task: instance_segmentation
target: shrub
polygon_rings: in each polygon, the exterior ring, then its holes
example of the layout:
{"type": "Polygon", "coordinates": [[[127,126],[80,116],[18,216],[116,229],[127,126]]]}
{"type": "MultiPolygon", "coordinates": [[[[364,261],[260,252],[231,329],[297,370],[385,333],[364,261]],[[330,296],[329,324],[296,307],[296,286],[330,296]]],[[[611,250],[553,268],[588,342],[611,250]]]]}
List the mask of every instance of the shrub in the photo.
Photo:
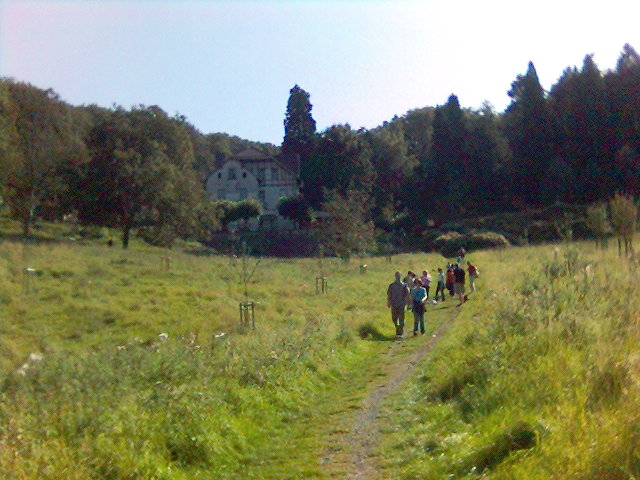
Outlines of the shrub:
{"type": "Polygon", "coordinates": [[[510,246],[509,242],[503,235],[492,232],[485,232],[483,233],[473,233],[464,237],[465,249],[474,250],[492,248],[504,248],[510,246]]]}
{"type": "Polygon", "coordinates": [[[469,250],[476,250],[490,248],[503,248],[511,245],[503,235],[493,232],[483,232],[471,233],[464,235],[452,231],[437,237],[434,242],[434,246],[446,257],[451,257],[455,256],[460,247],[464,247],[469,250]]]}

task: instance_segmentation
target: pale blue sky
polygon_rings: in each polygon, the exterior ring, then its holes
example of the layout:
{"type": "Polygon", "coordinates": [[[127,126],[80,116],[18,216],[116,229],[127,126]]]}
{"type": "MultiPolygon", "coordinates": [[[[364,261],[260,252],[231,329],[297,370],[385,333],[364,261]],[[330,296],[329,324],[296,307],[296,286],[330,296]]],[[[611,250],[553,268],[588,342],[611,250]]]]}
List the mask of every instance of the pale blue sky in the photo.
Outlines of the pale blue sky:
{"type": "Polygon", "coordinates": [[[479,107],[486,99],[500,111],[507,107],[509,86],[517,74],[525,72],[529,59],[535,64],[543,86],[549,89],[567,65],[581,65],[584,55],[591,52],[602,70],[612,68],[625,42],[640,50],[640,3],[636,0],[580,1],[542,0],[534,3],[501,0],[349,1],[290,1],[66,0],[0,0],[0,74],[57,91],[63,99],[73,104],[94,103],[104,106],[158,105],[171,114],[179,112],[204,133],[220,131],[258,141],[282,142],[282,123],[290,88],[296,83],[309,92],[319,130],[338,122],[369,128],[413,108],[444,103],[451,92],[457,94],[463,107],[479,107]]]}

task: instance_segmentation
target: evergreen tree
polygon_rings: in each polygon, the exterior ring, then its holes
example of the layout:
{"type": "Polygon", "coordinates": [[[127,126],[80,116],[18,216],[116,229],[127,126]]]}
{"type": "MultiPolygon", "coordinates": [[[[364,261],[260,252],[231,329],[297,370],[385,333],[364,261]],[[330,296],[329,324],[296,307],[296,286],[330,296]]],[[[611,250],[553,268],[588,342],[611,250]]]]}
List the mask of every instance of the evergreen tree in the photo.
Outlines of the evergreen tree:
{"type": "Polygon", "coordinates": [[[513,155],[515,174],[514,183],[515,193],[521,200],[530,205],[541,204],[541,187],[544,176],[554,155],[551,147],[552,133],[545,93],[540,83],[533,63],[529,62],[527,73],[523,75],[518,75],[508,93],[512,100],[505,113],[506,130],[513,155]]]}
{"type": "Polygon", "coordinates": [[[554,119],[554,137],[555,155],[569,165],[574,177],[573,195],[575,200],[582,203],[595,201],[604,197],[613,189],[614,167],[614,147],[611,137],[604,79],[591,55],[586,55],[581,71],[574,69],[566,69],[556,85],[552,87],[549,97],[549,103],[554,119]]]}
{"type": "Polygon", "coordinates": [[[284,123],[284,130],[285,132],[282,147],[282,153],[286,155],[298,154],[303,165],[310,157],[314,150],[316,130],[316,124],[311,114],[312,106],[310,102],[310,95],[296,84],[290,91],[290,95],[288,100],[284,123]]]}
{"type": "Polygon", "coordinates": [[[464,209],[461,203],[468,187],[466,175],[468,171],[470,158],[468,144],[468,133],[464,113],[461,108],[457,96],[451,94],[445,105],[436,107],[433,124],[433,139],[431,153],[431,157],[426,174],[427,178],[426,187],[421,197],[423,202],[427,202],[433,206],[439,217],[444,217],[448,214],[455,214],[462,213],[464,209]]]}
{"type": "Polygon", "coordinates": [[[490,104],[485,103],[480,111],[467,113],[469,163],[462,175],[467,188],[462,201],[467,211],[478,214],[486,213],[507,208],[505,201],[508,197],[509,189],[508,173],[511,166],[511,152],[506,139],[500,129],[499,119],[490,104]]]}

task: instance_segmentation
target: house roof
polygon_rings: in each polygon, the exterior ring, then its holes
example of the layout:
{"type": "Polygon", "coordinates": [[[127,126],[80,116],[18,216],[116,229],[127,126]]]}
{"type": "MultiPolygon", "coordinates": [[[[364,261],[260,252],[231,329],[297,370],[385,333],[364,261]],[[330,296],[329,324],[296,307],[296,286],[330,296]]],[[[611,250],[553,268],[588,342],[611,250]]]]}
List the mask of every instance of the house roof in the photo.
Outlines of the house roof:
{"type": "Polygon", "coordinates": [[[239,160],[248,161],[246,160],[253,161],[263,161],[272,159],[272,157],[261,152],[253,148],[248,148],[232,156],[232,158],[239,160]]]}
{"type": "Polygon", "coordinates": [[[297,175],[298,167],[296,163],[298,161],[298,157],[294,155],[289,155],[287,156],[281,155],[277,158],[263,153],[251,147],[250,147],[230,157],[230,159],[233,159],[242,163],[265,162],[272,162],[284,169],[288,171],[295,176],[297,175]]]}

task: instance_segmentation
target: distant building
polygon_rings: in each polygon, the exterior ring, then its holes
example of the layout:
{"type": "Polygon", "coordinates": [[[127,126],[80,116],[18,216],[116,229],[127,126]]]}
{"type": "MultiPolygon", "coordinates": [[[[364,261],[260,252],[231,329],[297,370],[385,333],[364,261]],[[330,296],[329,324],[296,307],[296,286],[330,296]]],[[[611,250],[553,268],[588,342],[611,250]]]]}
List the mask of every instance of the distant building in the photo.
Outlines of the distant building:
{"type": "Polygon", "coordinates": [[[249,148],[225,160],[222,166],[208,177],[205,188],[209,199],[238,201],[250,198],[260,201],[264,208],[264,213],[259,219],[250,223],[250,228],[255,229],[259,228],[268,229],[293,228],[292,222],[279,215],[277,208],[280,198],[299,195],[300,184],[299,175],[299,157],[275,157],[267,155],[252,148],[249,148]]]}

